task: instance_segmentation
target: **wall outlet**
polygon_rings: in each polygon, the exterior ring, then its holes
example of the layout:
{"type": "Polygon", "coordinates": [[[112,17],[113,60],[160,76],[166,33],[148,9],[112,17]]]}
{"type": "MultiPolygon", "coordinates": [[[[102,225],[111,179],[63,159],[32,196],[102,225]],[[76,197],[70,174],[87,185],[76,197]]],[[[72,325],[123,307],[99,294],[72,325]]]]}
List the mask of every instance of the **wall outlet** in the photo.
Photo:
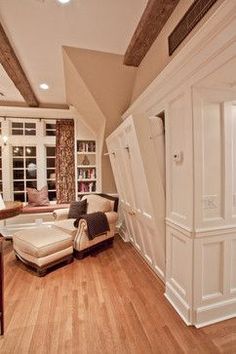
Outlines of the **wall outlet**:
{"type": "Polygon", "coordinates": [[[203,196],[203,208],[206,209],[216,209],[217,207],[217,195],[205,195],[207,196],[203,196]]]}

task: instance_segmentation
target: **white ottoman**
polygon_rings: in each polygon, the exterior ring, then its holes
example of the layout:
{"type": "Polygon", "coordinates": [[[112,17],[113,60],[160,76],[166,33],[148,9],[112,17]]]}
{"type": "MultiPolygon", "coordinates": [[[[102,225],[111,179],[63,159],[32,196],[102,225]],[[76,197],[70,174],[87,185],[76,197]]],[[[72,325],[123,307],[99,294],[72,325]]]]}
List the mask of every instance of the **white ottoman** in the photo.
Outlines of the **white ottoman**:
{"type": "Polygon", "coordinates": [[[62,231],[62,230],[52,226],[53,227],[41,227],[19,231],[14,234],[13,239],[13,247],[17,258],[37,271],[37,276],[44,276],[47,272],[48,269],[57,264],[64,262],[69,263],[73,261],[73,243],[71,235],[62,231]]]}

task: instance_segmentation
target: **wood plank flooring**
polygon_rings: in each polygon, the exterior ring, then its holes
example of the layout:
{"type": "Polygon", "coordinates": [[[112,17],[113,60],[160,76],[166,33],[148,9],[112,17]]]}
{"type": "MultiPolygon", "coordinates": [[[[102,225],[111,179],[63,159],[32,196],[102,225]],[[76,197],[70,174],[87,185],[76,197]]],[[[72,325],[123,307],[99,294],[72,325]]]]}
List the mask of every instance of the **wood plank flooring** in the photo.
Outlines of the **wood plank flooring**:
{"type": "Polygon", "coordinates": [[[93,257],[88,257],[81,261],[77,260],[70,264],[56,270],[43,278],[36,277],[15,259],[10,241],[5,241],[5,308],[6,318],[5,335],[0,338],[0,353],[35,354],[57,353],[64,354],[76,353],[80,354],[115,353],[143,354],[156,353],[210,353],[214,354],[221,353],[236,354],[236,319],[230,320],[200,329],[186,326],[164,297],[164,286],[137,254],[131,245],[123,243],[121,239],[117,238],[113,247],[102,252],[93,257]]]}

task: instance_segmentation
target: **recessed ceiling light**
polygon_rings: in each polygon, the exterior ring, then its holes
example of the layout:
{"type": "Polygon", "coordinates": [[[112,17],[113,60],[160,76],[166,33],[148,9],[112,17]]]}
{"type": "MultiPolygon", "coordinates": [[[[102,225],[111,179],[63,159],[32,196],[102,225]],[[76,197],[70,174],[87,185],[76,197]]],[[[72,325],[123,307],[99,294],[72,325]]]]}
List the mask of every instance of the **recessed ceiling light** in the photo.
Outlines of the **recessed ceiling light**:
{"type": "Polygon", "coordinates": [[[66,4],[70,2],[72,0],[57,0],[58,2],[62,4],[66,4]]]}
{"type": "Polygon", "coordinates": [[[38,86],[43,90],[48,90],[49,89],[49,85],[45,83],[42,83],[38,86]]]}

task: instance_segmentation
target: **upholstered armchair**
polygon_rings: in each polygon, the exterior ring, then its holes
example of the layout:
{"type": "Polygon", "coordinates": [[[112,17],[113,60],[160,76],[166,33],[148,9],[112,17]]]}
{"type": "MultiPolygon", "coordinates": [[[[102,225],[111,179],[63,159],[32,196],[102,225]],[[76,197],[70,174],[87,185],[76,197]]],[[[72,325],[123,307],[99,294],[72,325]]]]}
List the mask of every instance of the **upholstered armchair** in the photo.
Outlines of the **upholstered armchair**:
{"type": "Polygon", "coordinates": [[[99,211],[105,213],[109,226],[110,230],[98,236],[91,240],[88,236],[88,229],[86,220],[82,218],[78,224],[78,228],[74,228],[74,221],[77,219],[68,218],[69,209],[54,210],[53,215],[55,221],[54,224],[55,227],[59,228],[68,233],[72,236],[75,257],[80,259],[82,258],[94,250],[105,246],[112,245],[114,239],[115,229],[118,218],[118,198],[103,194],[91,194],[83,196],[81,200],[87,199],[87,214],[94,213],[99,211]]]}

